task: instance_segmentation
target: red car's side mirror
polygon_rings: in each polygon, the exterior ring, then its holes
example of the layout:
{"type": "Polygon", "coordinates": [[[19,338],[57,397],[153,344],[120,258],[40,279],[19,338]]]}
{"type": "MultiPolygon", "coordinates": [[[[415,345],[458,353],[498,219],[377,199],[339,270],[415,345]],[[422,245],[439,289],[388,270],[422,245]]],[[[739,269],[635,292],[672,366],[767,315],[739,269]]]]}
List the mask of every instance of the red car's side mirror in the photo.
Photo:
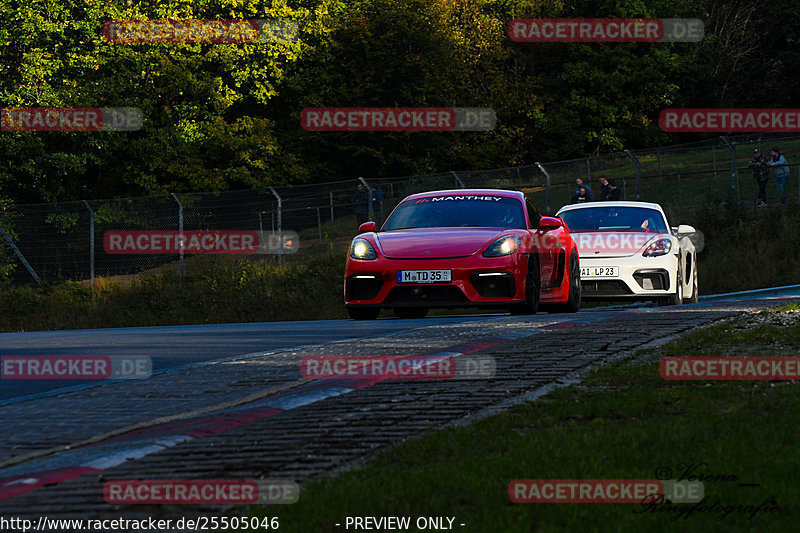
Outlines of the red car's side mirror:
{"type": "Polygon", "coordinates": [[[373,221],[369,221],[360,225],[358,229],[359,233],[370,232],[374,232],[376,229],[376,223],[373,221]]]}
{"type": "Polygon", "coordinates": [[[542,216],[539,221],[538,229],[543,230],[554,230],[565,226],[561,219],[556,217],[542,216]]]}

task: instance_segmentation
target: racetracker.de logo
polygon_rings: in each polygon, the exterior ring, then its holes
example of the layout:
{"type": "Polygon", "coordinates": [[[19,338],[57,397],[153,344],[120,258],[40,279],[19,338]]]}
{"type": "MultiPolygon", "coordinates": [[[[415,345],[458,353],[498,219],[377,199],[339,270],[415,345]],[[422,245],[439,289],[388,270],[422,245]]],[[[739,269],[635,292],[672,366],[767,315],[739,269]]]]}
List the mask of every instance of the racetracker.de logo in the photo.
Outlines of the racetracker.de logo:
{"type": "Polygon", "coordinates": [[[704,486],[702,482],[685,480],[587,479],[521,479],[511,481],[508,486],[508,497],[512,503],[644,503],[668,500],[672,503],[688,503],[701,501],[704,496],[704,486]]]}
{"type": "Polygon", "coordinates": [[[307,379],[344,379],[365,378],[381,380],[388,379],[492,379],[496,374],[496,361],[490,356],[465,356],[455,357],[445,354],[437,355],[392,356],[305,356],[301,361],[301,375],[307,379]]]}
{"type": "Polygon", "coordinates": [[[514,42],[534,42],[538,43],[549,42],[697,42],[703,39],[704,25],[700,19],[679,19],[591,18],[574,19],[568,18],[548,18],[546,19],[511,19],[508,24],[508,35],[514,42]]]}
{"type": "Polygon", "coordinates": [[[136,131],[142,128],[143,122],[143,112],[137,108],[61,108],[51,107],[35,108],[0,108],[0,131],[68,131],[72,132],[83,131],[136,131]]]}
{"type": "Polygon", "coordinates": [[[295,482],[286,480],[119,480],[106,482],[104,486],[104,498],[108,504],[289,504],[296,503],[299,498],[299,487],[295,482]]]}
{"type": "Polygon", "coordinates": [[[289,20],[269,19],[251,20],[180,20],[158,19],[156,20],[111,20],[104,23],[103,34],[107,42],[126,44],[157,43],[203,43],[220,44],[297,41],[298,27],[296,22],[289,20]]]}
{"type": "Polygon", "coordinates": [[[796,132],[800,131],[800,108],[669,108],[661,111],[659,119],[660,128],[666,132],[796,132]]]}
{"type": "Polygon", "coordinates": [[[267,232],[227,230],[182,231],[168,230],[143,230],[139,231],[111,230],[104,233],[104,250],[110,254],[251,254],[283,255],[294,253],[299,249],[299,235],[293,231],[282,231],[281,233],[267,232]]]}
{"type": "Polygon", "coordinates": [[[253,254],[259,251],[259,237],[257,231],[203,231],[191,232],[169,231],[109,231],[104,234],[104,250],[110,254],[178,254],[182,252],[186,254],[253,254]]]}
{"type": "Polygon", "coordinates": [[[680,357],[668,356],[661,359],[659,363],[660,376],[666,380],[800,380],[800,357],[715,356],[699,357],[680,357]]]}
{"type": "Polygon", "coordinates": [[[4,380],[72,379],[83,380],[114,379],[141,379],[150,377],[152,373],[152,360],[146,356],[89,356],[0,356],[0,373],[4,380]]]}
{"type": "Polygon", "coordinates": [[[496,117],[492,108],[409,108],[331,107],[329,108],[304,108],[300,116],[301,127],[308,131],[435,131],[439,132],[452,131],[489,131],[495,129],[496,117]]]}

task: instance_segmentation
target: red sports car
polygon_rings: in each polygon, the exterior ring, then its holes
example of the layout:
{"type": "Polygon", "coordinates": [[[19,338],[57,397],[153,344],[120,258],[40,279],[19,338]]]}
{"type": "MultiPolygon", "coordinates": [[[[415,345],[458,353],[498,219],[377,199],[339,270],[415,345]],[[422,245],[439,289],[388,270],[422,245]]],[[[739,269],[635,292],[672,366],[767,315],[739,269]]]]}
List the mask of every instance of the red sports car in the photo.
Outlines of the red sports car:
{"type": "Polygon", "coordinates": [[[345,306],[351,318],[359,320],[375,319],[382,308],[392,308],[398,317],[423,318],[431,308],[453,308],[466,307],[505,308],[516,314],[532,314],[541,308],[553,312],[575,312],[580,308],[581,288],[578,251],[566,225],[561,219],[540,215],[532,202],[521,192],[487,189],[474,190],[444,190],[411,195],[398,204],[378,231],[373,221],[362,224],[350,247],[344,282],[345,306]]]}

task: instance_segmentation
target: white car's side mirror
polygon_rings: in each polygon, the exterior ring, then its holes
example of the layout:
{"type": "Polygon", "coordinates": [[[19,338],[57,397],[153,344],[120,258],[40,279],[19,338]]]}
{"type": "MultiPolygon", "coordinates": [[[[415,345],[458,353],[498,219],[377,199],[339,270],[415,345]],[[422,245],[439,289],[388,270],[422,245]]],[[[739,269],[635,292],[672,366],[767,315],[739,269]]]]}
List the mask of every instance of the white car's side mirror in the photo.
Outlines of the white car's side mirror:
{"type": "Polygon", "coordinates": [[[692,235],[697,232],[696,231],[694,227],[689,225],[679,225],[677,228],[676,234],[680,236],[687,236],[692,235]]]}

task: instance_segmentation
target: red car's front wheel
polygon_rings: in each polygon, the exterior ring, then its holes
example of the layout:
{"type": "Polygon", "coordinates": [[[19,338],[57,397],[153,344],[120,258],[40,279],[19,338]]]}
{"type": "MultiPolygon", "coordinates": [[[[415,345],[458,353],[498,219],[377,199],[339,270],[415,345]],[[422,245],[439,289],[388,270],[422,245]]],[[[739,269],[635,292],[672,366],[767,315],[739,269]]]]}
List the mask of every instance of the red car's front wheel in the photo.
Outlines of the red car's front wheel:
{"type": "Polygon", "coordinates": [[[548,305],[547,311],[553,313],[561,313],[568,312],[573,313],[580,310],[581,300],[581,286],[580,269],[577,251],[573,249],[570,259],[569,268],[569,290],[567,302],[548,305]]]}
{"type": "Polygon", "coordinates": [[[525,303],[512,306],[510,309],[511,315],[535,314],[539,309],[540,292],[539,281],[539,270],[538,257],[535,253],[531,253],[528,266],[528,271],[526,276],[525,285],[526,296],[525,303]]]}

